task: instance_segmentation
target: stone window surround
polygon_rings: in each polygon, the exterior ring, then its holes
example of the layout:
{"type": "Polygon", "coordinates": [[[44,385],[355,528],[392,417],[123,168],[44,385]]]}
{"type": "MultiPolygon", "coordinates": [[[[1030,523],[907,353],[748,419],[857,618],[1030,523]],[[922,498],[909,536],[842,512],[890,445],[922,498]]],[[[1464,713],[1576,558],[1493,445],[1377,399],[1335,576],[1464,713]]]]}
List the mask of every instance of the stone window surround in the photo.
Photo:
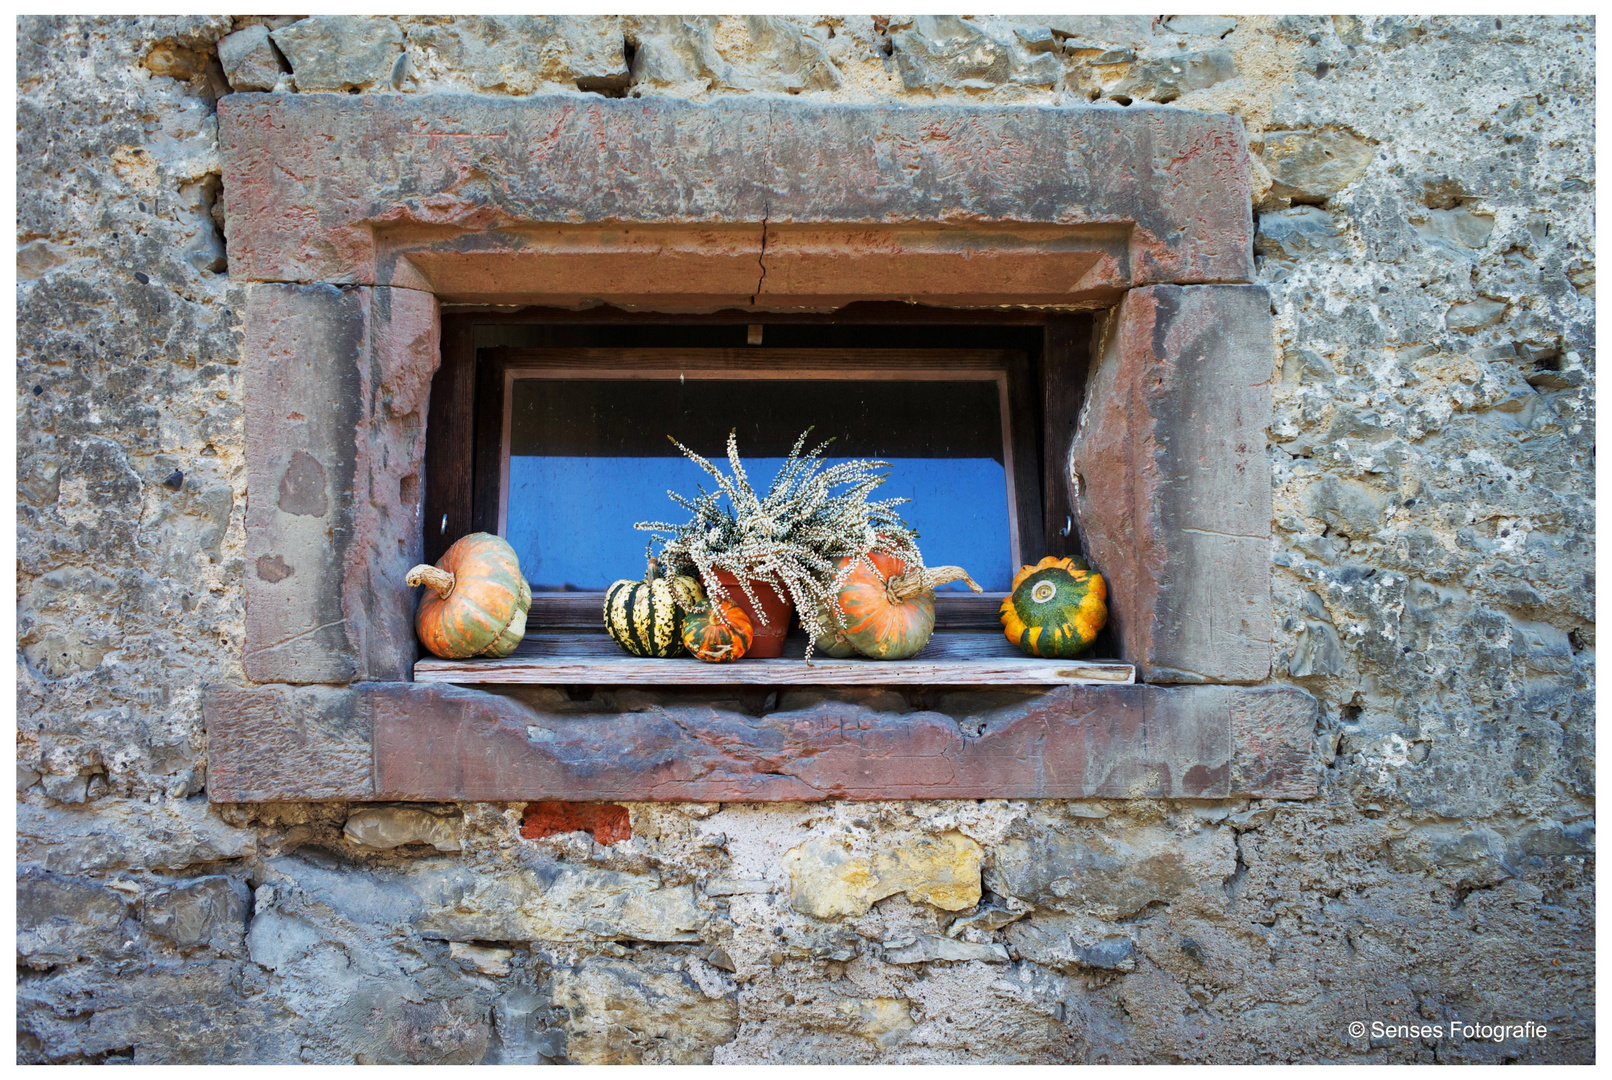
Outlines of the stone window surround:
{"type": "Polygon", "coordinates": [[[205,696],[210,798],[220,802],[310,799],[531,800],[1312,796],[1313,698],[1295,688],[1246,686],[1270,675],[1270,484],[1265,445],[1273,351],[1268,298],[1252,279],[1248,154],[1238,120],[1183,110],[813,106],[796,99],[740,98],[703,105],[656,100],[251,95],[220,100],[231,276],[248,284],[243,318],[248,482],[245,674],[259,686],[210,685],[205,696]],[[1069,467],[1070,498],[1087,552],[1110,580],[1116,637],[1146,685],[1053,690],[993,712],[976,735],[939,712],[884,713],[841,701],[758,718],[674,707],[602,717],[543,713],[513,698],[469,688],[413,684],[412,593],[398,584],[421,553],[425,420],[440,350],[440,304],[608,304],[671,311],[830,309],[852,300],[1109,309],[1069,467]]]}

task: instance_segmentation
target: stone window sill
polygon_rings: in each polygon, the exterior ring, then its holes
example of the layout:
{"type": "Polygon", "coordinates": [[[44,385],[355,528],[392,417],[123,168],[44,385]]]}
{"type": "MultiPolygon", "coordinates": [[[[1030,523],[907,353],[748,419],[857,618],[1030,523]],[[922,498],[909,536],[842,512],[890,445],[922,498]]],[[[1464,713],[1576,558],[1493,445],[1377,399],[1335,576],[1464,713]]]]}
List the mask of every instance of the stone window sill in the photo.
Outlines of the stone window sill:
{"type": "Polygon", "coordinates": [[[1312,798],[1318,780],[1312,765],[1316,702],[1300,689],[1224,686],[1074,685],[1032,688],[925,687],[921,692],[817,687],[767,694],[771,707],[739,695],[704,692],[605,690],[580,700],[541,687],[487,689],[415,682],[316,686],[210,686],[204,701],[209,744],[208,796],[215,802],[308,801],[794,801],[824,799],[1135,798],[1312,798]]]}

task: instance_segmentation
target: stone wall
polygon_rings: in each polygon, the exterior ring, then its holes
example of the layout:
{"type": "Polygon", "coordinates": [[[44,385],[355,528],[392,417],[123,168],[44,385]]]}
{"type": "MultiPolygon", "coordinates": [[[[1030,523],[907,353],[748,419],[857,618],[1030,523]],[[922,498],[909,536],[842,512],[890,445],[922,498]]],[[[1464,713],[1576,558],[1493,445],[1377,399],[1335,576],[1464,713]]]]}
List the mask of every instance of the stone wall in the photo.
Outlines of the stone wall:
{"type": "MultiPolygon", "coordinates": [[[[1593,1059],[1593,24],[1589,20],[1221,17],[381,18],[24,18],[18,28],[19,1061],[605,1062],[614,1061],[1588,1061],[1593,1059]],[[239,364],[243,291],[228,278],[214,103],[229,91],[665,95],[792,94],[863,103],[925,100],[1209,109],[1240,115],[1256,152],[1257,253],[1281,335],[1270,453],[1274,482],[1274,682],[1306,687],[1320,699],[1321,798],[1311,801],[703,804],[215,807],[207,803],[201,684],[242,682],[244,465],[239,364]],[[1445,1026],[1456,1020],[1545,1024],[1544,1038],[1351,1037],[1351,1021],[1445,1026]]],[[[798,706],[788,695],[712,703],[740,711],[798,706]]],[[[627,694],[592,706],[643,707],[627,694]]]]}

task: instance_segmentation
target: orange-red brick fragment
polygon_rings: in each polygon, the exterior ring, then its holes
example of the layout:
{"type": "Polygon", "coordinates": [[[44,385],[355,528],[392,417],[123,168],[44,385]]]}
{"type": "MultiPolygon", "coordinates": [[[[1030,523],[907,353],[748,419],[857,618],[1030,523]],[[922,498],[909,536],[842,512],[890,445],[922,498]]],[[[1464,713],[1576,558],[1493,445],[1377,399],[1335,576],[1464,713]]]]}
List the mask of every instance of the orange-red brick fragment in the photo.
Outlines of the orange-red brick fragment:
{"type": "Polygon", "coordinates": [[[535,839],[575,831],[589,831],[600,845],[609,845],[631,838],[631,827],[628,812],[624,807],[607,803],[561,802],[528,802],[522,822],[521,837],[535,839]]]}

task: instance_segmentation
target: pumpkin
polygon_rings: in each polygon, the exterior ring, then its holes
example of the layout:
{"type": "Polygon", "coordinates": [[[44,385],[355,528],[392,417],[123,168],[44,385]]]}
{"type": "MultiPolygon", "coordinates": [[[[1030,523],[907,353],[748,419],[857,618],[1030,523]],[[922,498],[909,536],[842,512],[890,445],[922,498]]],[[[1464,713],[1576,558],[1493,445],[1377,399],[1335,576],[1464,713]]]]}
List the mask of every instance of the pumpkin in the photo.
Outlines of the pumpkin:
{"type": "Polygon", "coordinates": [[[723,662],[741,659],[749,650],[753,639],[753,626],[751,620],[738,605],[730,601],[719,599],[690,611],[684,619],[681,642],[696,659],[708,662],[723,662]]]}
{"type": "Polygon", "coordinates": [[[1071,659],[1090,647],[1107,620],[1106,583],[1101,575],[1088,569],[1083,559],[1047,557],[1034,566],[1024,566],[1013,578],[1011,595],[1002,602],[1000,613],[1006,637],[1027,654],[1044,658],[1071,659]]]}
{"type": "Polygon", "coordinates": [[[525,633],[527,614],[532,600],[530,588],[520,570],[515,550],[502,538],[487,533],[472,533],[458,539],[433,566],[424,564],[413,567],[404,579],[409,586],[425,585],[416,614],[416,631],[421,642],[432,654],[449,660],[477,656],[505,657],[515,651],[525,633]]]}
{"type": "Polygon", "coordinates": [[[606,631],[629,654],[641,657],[672,657],[683,652],[681,635],[685,611],[703,602],[704,596],[697,579],[683,576],[665,577],[659,575],[657,561],[650,558],[644,579],[637,581],[623,579],[612,584],[606,594],[603,615],[606,631]]]}
{"type": "Polygon", "coordinates": [[[836,597],[844,613],[843,634],[846,641],[858,652],[873,659],[907,659],[919,653],[931,639],[935,620],[935,586],[961,580],[977,593],[983,589],[960,567],[909,568],[897,555],[873,550],[863,557],[844,557],[837,568],[845,575],[836,597]]]}
{"type": "Polygon", "coordinates": [[[844,659],[856,655],[856,650],[849,640],[843,628],[838,625],[838,617],[829,606],[825,605],[819,608],[819,623],[829,631],[814,638],[813,652],[837,659],[844,659]]]}

